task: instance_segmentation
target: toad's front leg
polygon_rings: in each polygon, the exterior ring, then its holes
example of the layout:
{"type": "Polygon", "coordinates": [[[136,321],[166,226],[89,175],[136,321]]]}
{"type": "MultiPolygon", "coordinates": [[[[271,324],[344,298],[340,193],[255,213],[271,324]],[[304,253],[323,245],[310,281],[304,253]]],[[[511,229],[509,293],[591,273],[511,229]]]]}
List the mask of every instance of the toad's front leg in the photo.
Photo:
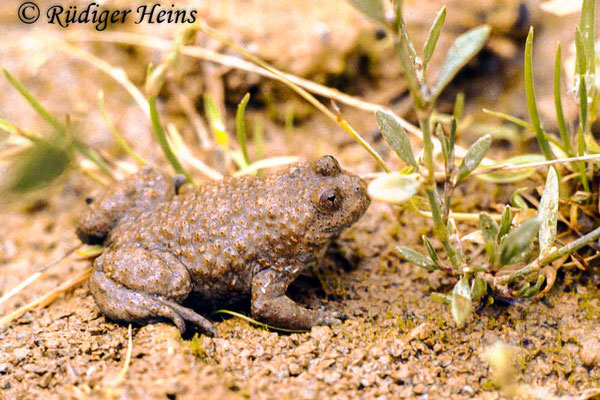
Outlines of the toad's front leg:
{"type": "Polygon", "coordinates": [[[292,329],[309,329],[316,325],[328,325],[330,326],[340,324],[343,318],[342,314],[328,312],[320,310],[311,310],[297,304],[285,295],[288,286],[298,275],[300,267],[294,269],[297,273],[290,273],[290,271],[280,271],[272,269],[266,269],[259,272],[253,277],[252,284],[252,299],[251,308],[253,316],[258,319],[273,326],[292,329]]]}

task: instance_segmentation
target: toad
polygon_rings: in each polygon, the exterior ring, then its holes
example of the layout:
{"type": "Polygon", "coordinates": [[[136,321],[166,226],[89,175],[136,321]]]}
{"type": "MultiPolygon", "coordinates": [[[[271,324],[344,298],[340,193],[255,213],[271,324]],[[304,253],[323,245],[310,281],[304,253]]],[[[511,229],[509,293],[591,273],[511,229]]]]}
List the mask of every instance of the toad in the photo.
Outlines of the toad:
{"type": "Polygon", "coordinates": [[[181,304],[191,296],[213,303],[228,303],[235,299],[249,298],[253,317],[270,325],[292,329],[308,329],[315,325],[332,325],[340,323],[341,314],[304,308],[286,296],[286,289],[310,263],[319,259],[329,243],[364,214],[370,203],[365,182],[360,178],[342,169],[333,156],[324,156],[313,162],[295,164],[281,171],[261,178],[253,176],[229,177],[177,194],[181,181],[152,168],[145,168],[108,188],[96,201],[89,200],[89,206],[78,223],[77,233],[82,242],[89,244],[104,244],[106,250],[95,260],[89,286],[94,299],[102,313],[110,319],[121,322],[147,323],[170,319],[183,334],[187,321],[209,335],[215,335],[215,329],[207,319],[181,304]]]}

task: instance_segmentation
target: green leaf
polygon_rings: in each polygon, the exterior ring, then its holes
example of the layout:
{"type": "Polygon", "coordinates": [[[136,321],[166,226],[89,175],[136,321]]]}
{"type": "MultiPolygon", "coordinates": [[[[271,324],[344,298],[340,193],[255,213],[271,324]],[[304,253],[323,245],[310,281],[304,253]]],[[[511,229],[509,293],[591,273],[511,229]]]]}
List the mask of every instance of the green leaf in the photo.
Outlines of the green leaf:
{"type": "Polygon", "coordinates": [[[540,222],[538,218],[533,218],[524,222],[505,236],[500,247],[500,261],[502,265],[511,265],[522,261],[529,257],[530,254],[533,249],[534,240],[537,235],[540,228],[540,222]]]}
{"type": "Polygon", "coordinates": [[[527,210],[528,208],[527,204],[521,195],[519,194],[527,190],[526,186],[525,188],[520,188],[516,190],[515,191],[511,196],[510,202],[513,206],[522,210],[527,210]]]}
{"type": "Polygon", "coordinates": [[[479,221],[483,236],[484,240],[488,241],[487,240],[495,242],[499,231],[499,228],[497,224],[489,214],[485,212],[481,212],[479,215],[479,221]]]}
{"type": "Polygon", "coordinates": [[[372,181],[368,187],[368,193],[373,199],[389,203],[400,203],[408,200],[416,194],[419,187],[420,187],[419,174],[412,174],[408,175],[397,172],[393,172],[385,175],[372,181]]]}
{"type": "Polygon", "coordinates": [[[246,94],[239,103],[236,114],[236,129],[237,137],[242,153],[245,162],[248,166],[250,164],[250,160],[248,151],[247,146],[247,135],[246,131],[245,120],[244,121],[246,107],[250,99],[250,93],[246,93],[246,94]]]}
{"type": "Polygon", "coordinates": [[[476,141],[468,150],[460,165],[457,179],[457,183],[465,179],[478,166],[485,156],[491,145],[492,141],[491,135],[487,134],[476,141]]]}
{"type": "Polygon", "coordinates": [[[429,203],[431,208],[432,217],[434,224],[434,231],[437,238],[442,241],[447,240],[449,235],[447,226],[444,221],[442,217],[442,204],[437,188],[434,187],[432,190],[427,190],[427,194],[429,199],[429,203]]]}
{"type": "Polygon", "coordinates": [[[465,97],[465,93],[463,92],[459,92],[456,97],[456,100],[454,105],[453,114],[455,120],[459,121],[462,117],[464,109],[465,97]]]}
{"type": "Polygon", "coordinates": [[[485,294],[487,290],[487,285],[486,281],[478,277],[477,277],[473,279],[472,283],[471,292],[471,296],[473,301],[479,301],[485,294]]]}
{"type": "Polygon", "coordinates": [[[17,134],[18,130],[16,126],[10,122],[6,120],[0,118],[0,130],[4,132],[0,135],[0,143],[8,137],[7,133],[8,134],[17,134]]]}
{"type": "Polygon", "coordinates": [[[65,172],[71,162],[71,158],[68,151],[46,140],[36,140],[32,145],[21,153],[15,162],[8,187],[9,191],[16,193],[23,193],[40,188],[49,184],[65,172]]]}
{"type": "Polygon", "coordinates": [[[587,69],[587,60],[584,48],[584,43],[583,36],[579,27],[577,27],[575,33],[576,57],[576,68],[575,70],[577,75],[584,75],[587,69]]]}
{"type": "Polygon", "coordinates": [[[443,26],[445,21],[446,15],[446,8],[447,7],[443,6],[436,16],[436,17],[431,27],[426,40],[423,51],[423,69],[425,70],[433,54],[443,26]]]}
{"type": "Polygon", "coordinates": [[[425,245],[430,257],[434,264],[438,267],[440,266],[440,261],[438,256],[434,248],[428,238],[424,235],[422,235],[422,239],[425,245]]]}
{"type": "MultiPolygon", "coordinates": [[[[487,174],[476,175],[477,178],[486,181],[496,183],[511,183],[521,181],[528,178],[535,173],[535,168],[524,168],[516,170],[491,172],[487,174]]],[[[517,165],[541,162],[545,160],[545,156],[538,154],[525,154],[523,155],[515,156],[498,163],[488,166],[491,167],[501,165],[517,165]]]]}
{"type": "Polygon", "coordinates": [[[405,247],[401,246],[397,246],[397,249],[405,260],[415,265],[425,269],[432,270],[436,270],[437,268],[435,264],[431,259],[412,249],[405,247]]]}
{"type": "Polygon", "coordinates": [[[574,157],[573,149],[571,144],[563,111],[561,89],[561,46],[559,42],[557,49],[555,58],[554,81],[554,99],[556,114],[560,135],[563,142],[564,149],[569,157],[574,157]]]}
{"type": "Polygon", "coordinates": [[[489,36],[491,29],[489,25],[482,25],[466,32],[458,37],[448,52],[439,77],[433,89],[432,99],[436,99],[442,91],[456,75],[483,47],[489,36]]]}
{"type": "Polygon", "coordinates": [[[204,107],[206,116],[213,131],[217,143],[222,149],[227,150],[228,148],[228,138],[224,123],[219,111],[216,106],[212,98],[205,94],[204,99],[204,107]]]}
{"type": "Polygon", "coordinates": [[[348,0],[356,9],[368,17],[375,21],[384,25],[388,24],[387,23],[385,15],[385,10],[381,0],[348,0]]]}
{"type": "Polygon", "coordinates": [[[585,72],[589,72],[591,76],[594,76],[596,60],[595,55],[595,36],[594,32],[595,22],[595,0],[583,0],[579,30],[581,31],[581,36],[584,55],[585,53],[587,67],[585,72]]]}
{"type": "Polygon", "coordinates": [[[6,77],[16,90],[25,98],[38,114],[44,118],[48,123],[54,127],[59,134],[64,135],[66,132],[66,127],[38,102],[36,98],[24,87],[22,83],[18,80],[7,70],[3,68],[3,71],[6,77]]]}
{"type": "Polygon", "coordinates": [[[525,86],[526,96],[530,118],[532,122],[538,143],[542,152],[547,160],[553,159],[553,156],[546,135],[541,126],[540,118],[538,113],[533,80],[532,59],[533,27],[531,27],[528,35],[526,41],[524,61],[525,67],[524,78],[525,76],[525,86]]]}
{"type": "Polygon", "coordinates": [[[483,112],[490,115],[498,117],[522,127],[533,132],[535,131],[535,128],[530,124],[522,119],[506,114],[507,113],[498,112],[484,108],[483,107],[483,112]]]}
{"type": "Polygon", "coordinates": [[[408,165],[417,168],[417,163],[412,150],[409,138],[405,130],[401,125],[399,120],[395,114],[389,111],[378,110],[376,113],[376,119],[384,138],[400,158],[408,165]]]}
{"type": "Polygon", "coordinates": [[[156,103],[156,97],[150,96],[148,100],[151,121],[155,138],[158,142],[165,156],[175,171],[177,173],[185,176],[187,182],[193,182],[193,178],[180,162],[177,156],[173,151],[166,136],[158,111],[156,103]]]}
{"type": "Polygon", "coordinates": [[[479,214],[479,221],[482,234],[485,244],[485,249],[487,253],[491,260],[495,260],[496,248],[496,241],[499,230],[498,225],[488,213],[483,212],[479,214]]]}
{"type": "Polygon", "coordinates": [[[515,294],[516,297],[529,298],[534,296],[538,294],[545,280],[545,276],[543,275],[539,275],[537,280],[533,287],[529,285],[531,284],[527,283],[515,294]]]}
{"type": "Polygon", "coordinates": [[[472,306],[471,293],[467,277],[463,276],[455,285],[452,293],[451,304],[451,310],[453,318],[459,328],[462,328],[465,324],[467,319],[472,311],[472,306]]]}
{"type": "Polygon", "coordinates": [[[559,187],[557,175],[554,167],[550,167],[547,177],[546,182],[539,206],[538,211],[538,218],[541,222],[541,226],[539,232],[539,238],[540,254],[543,254],[551,248],[555,241],[557,230],[559,193],[559,187]]]}
{"type": "Polygon", "coordinates": [[[510,230],[512,222],[512,214],[511,209],[509,205],[506,205],[503,211],[501,219],[500,227],[498,233],[497,240],[496,238],[497,243],[500,243],[502,239],[510,230]]]}

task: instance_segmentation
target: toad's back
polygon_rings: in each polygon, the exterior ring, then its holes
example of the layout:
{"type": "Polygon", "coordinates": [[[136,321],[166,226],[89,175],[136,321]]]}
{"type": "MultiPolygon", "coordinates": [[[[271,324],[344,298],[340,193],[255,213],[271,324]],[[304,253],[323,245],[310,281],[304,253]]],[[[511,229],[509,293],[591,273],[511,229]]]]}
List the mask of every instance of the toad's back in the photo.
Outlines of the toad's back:
{"type": "MultiPolygon", "coordinates": [[[[253,275],[259,268],[272,266],[284,268],[289,257],[308,257],[314,246],[306,244],[307,229],[313,218],[312,207],[302,200],[308,197],[306,181],[309,177],[299,169],[258,179],[251,177],[232,177],[219,182],[209,183],[158,205],[156,209],[133,213],[110,232],[107,244],[113,249],[139,247],[149,250],[165,251],[177,257],[191,272],[198,292],[209,298],[231,297],[236,292],[247,292],[253,275]]],[[[316,241],[322,246],[318,237],[307,242],[316,241]]]]}

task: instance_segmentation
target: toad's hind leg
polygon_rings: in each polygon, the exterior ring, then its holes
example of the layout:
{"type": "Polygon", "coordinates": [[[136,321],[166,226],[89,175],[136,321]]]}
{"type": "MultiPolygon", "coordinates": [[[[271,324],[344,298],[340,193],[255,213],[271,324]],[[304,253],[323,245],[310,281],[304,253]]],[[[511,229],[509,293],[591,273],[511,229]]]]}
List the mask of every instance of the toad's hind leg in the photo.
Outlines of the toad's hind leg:
{"type": "Polygon", "coordinates": [[[110,319],[122,322],[150,323],[166,319],[171,320],[183,334],[185,330],[185,321],[192,323],[209,335],[216,336],[216,331],[209,321],[192,310],[178,304],[188,296],[192,289],[191,278],[185,266],[169,253],[158,251],[150,251],[140,248],[129,249],[109,250],[96,260],[94,271],[90,278],[90,289],[98,307],[110,319]]]}

